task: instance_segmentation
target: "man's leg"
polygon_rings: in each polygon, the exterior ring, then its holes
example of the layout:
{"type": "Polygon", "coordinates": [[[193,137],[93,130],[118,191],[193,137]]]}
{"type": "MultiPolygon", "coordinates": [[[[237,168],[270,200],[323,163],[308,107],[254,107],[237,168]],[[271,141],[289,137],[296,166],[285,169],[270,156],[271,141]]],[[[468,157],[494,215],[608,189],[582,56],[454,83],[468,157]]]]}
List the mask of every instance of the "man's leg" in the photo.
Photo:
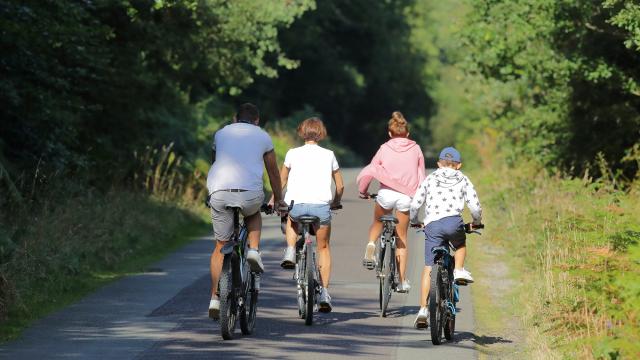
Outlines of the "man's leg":
{"type": "Polygon", "coordinates": [[[220,251],[226,242],[220,241],[216,241],[215,249],[213,251],[210,258],[210,262],[211,286],[211,299],[217,299],[218,284],[220,276],[223,260],[223,255],[220,251]]]}
{"type": "Polygon", "coordinates": [[[249,247],[252,249],[258,250],[260,241],[262,222],[262,218],[260,212],[258,212],[250,216],[244,218],[244,222],[247,228],[248,234],[249,247]]]}

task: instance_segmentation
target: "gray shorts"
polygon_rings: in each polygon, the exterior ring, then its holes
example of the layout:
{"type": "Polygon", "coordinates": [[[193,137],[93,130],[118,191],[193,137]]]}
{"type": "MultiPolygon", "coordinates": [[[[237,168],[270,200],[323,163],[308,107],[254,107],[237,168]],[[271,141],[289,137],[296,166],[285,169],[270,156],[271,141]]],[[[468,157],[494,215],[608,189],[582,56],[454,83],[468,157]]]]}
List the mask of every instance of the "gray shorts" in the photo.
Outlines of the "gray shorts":
{"type": "Polygon", "coordinates": [[[242,215],[245,217],[253,215],[259,212],[264,200],[264,195],[263,191],[249,191],[239,192],[217,191],[211,195],[209,202],[211,209],[211,216],[214,233],[214,239],[220,241],[226,241],[230,239],[233,233],[233,211],[226,206],[235,206],[240,207],[242,215]]]}
{"type": "Polygon", "coordinates": [[[456,249],[466,245],[466,234],[464,230],[464,223],[461,216],[450,216],[428,223],[425,228],[425,266],[434,266],[435,255],[432,251],[433,248],[444,245],[448,246],[449,242],[456,249]]]}

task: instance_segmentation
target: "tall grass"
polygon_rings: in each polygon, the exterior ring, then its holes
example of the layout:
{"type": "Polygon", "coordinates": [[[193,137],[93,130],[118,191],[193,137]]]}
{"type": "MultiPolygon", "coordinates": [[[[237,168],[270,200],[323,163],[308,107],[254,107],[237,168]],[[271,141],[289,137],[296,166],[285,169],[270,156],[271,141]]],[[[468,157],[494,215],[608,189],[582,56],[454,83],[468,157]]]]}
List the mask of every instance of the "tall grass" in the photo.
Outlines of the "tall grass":
{"type": "Polygon", "coordinates": [[[202,171],[187,165],[173,152],[171,144],[157,149],[148,148],[135,156],[138,162],[133,185],[112,186],[110,190],[98,190],[85,181],[72,177],[46,173],[40,169],[34,170],[32,181],[19,181],[24,185],[13,188],[19,196],[0,200],[0,340],[15,337],[23,327],[33,320],[73,300],[104,283],[107,278],[119,276],[125,272],[122,267],[129,263],[133,268],[126,271],[140,271],[138,267],[167,251],[195,230],[205,233],[202,200],[206,191],[202,171]]]}
{"type": "Polygon", "coordinates": [[[507,250],[521,282],[518,311],[523,314],[529,352],[535,359],[564,358],[606,359],[637,358],[640,354],[640,223],[636,220],[640,209],[640,195],[634,190],[636,185],[629,186],[623,191],[610,179],[569,178],[550,174],[533,163],[520,162],[510,165],[500,153],[493,138],[485,136],[476,146],[484,164],[471,175],[480,180],[477,185],[487,210],[487,223],[493,224],[484,234],[495,243],[507,250]]]}

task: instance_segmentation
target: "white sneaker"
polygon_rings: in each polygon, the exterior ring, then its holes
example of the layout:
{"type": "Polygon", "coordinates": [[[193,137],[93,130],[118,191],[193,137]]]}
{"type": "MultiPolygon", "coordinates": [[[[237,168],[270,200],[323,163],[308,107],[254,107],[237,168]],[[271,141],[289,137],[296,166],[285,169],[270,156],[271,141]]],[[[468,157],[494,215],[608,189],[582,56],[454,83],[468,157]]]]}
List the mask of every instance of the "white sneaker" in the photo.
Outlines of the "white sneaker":
{"type": "Polygon", "coordinates": [[[455,283],[459,285],[466,285],[470,283],[473,283],[474,281],[469,271],[468,271],[463,268],[459,270],[455,268],[453,273],[455,282],[455,283]]]}
{"type": "Polygon", "coordinates": [[[331,297],[329,294],[327,289],[323,287],[321,290],[319,300],[319,311],[325,313],[332,312],[331,297]]]}
{"type": "Polygon", "coordinates": [[[220,301],[217,299],[211,299],[208,311],[209,317],[212,319],[217,320],[219,319],[220,309],[220,301]]]}
{"type": "Polygon", "coordinates": [[[246,256],[248,262],[252,271],[256,273],[260,273],[264,272],[264,268],[259,251],[255,249],[249,249],[246,256]]]}
{"type": "Polygon", "coordinates": [[[399,293],[409,293],[411,286],[408,280],[405,279],[402,283],[398,286],[396,291],[399,293]]]}
{"type": "Polygon", "coordinates": [[[295,267],[295,248],[293,247],[288,247],[284,250],[284,254],[283,259],[281,263],[281,267],[285,269],[294,269],[295,267]]]}
{"type": "Polygon", "coordinates": [[[369,242],[366,247],[365,253],[363,261],[363,266],[370,270],[374,269],[375,267],[374,255],[376,246],[375,243],[369,242]]]}
{"type": "Polygon", "coordinates": [[[428,327],[429,317],[429,313],[427,308],[425,307],[421,307],[414,322],[414,327],[417,329],[423,329],[428,327]]]}

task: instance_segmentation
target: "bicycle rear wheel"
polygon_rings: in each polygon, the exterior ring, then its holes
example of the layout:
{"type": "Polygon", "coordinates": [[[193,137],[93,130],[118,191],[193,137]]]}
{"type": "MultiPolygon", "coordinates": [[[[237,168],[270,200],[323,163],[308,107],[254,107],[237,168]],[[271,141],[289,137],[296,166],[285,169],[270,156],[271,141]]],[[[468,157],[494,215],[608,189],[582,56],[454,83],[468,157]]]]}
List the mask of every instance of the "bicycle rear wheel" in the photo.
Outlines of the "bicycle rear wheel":
{"type": "Polygon", "coordinates": [[[386,317],[387,309],[391,296],[394,273],[395,263],[395,256],[393,248],[387,243],[384,253],[383,262],[382,275],[380,283],[381,301],[381,317],[386,317]]]}
{"type": "MultiPolygon", "coordinates": [[[[306,243],[305,264],[305,288],[306,286],[305,293],[306,302],[305,313],[305,325],[312,325],[313,321],[313,315],[315,303],[315,283],[314,274],[313,251],[312,243],[308,242],[306,243]]],[[[306,237],[310,236],[307,232],[306,237]]]]}
{"type": "Polygon", "coordinates": [[[297,260],[296,272],[296,280],[298,285],[297,290],[297,300],[298,304],[299,316],[303,320],[306,316],[306,295],[305,291],[306,277],[306,254],[304,250],[301,250],[297,255],[296,262],[297,260]]]}
{"type": "MultiPolygon", "coordinates": [[[[450,309],[447,309],[446,314],[446,318],[444,322],[444,337],[448,340],[452,340],[454,334],[455,328],[456,316],[455,312],[451,312],[450,309]]],[[[455,292],[453,281],[453,272],[450,267],[448,270],[448,283],[446,287],[445,285],[447,297],[446,295],[447,300],[455,309],[456,305],[456,299],[454,295],[454,290],[455,292]]]]}
{"type": "Polygon", "coordinates": [[[428,305],[429,309],[431,338],[434,345],[437,345],[441,344],[441,340],[443,323],[442,324],[443,311],[442,307],[443,303],[442,281],[440,272],[442,267],[438,264],[436,264],[431,267],[431,284],[429,294],[429,300],[428,305]]]}
{"type": "Polygon", "coordinates": [[[248,265],[247,267],[247,274],[245,283],[243,287],[244,297],[244,303],[240,311],[240,315],[239,317],[241,330],[244,335],[250,335],[253,331],[255,327],[258,296],[258,291],[256,288],[256,275],[248,270],[248,265]]]}
{"type": "Polygon", "coordinates": [[[237,315],[236,301],[233,287],[232,274],[233,268],[232,259],[232,255],[227,255],[224,257],[222,270],[219,282],[220,304],[220,328],[223,339],[228,340],[233,339],[236,325],[236,313],[237,315]]]}

